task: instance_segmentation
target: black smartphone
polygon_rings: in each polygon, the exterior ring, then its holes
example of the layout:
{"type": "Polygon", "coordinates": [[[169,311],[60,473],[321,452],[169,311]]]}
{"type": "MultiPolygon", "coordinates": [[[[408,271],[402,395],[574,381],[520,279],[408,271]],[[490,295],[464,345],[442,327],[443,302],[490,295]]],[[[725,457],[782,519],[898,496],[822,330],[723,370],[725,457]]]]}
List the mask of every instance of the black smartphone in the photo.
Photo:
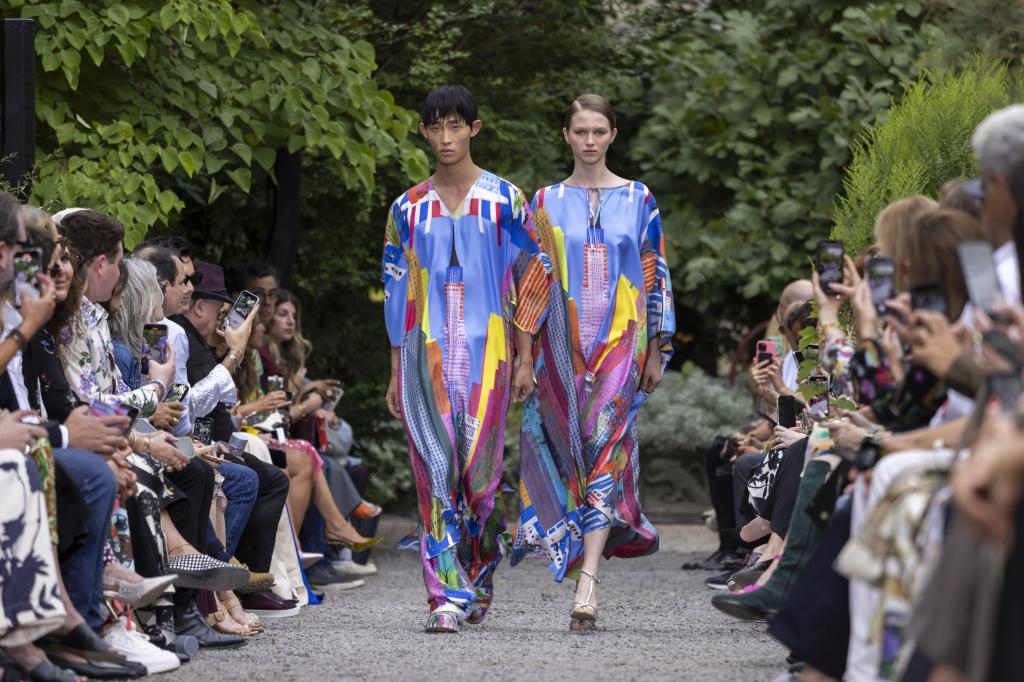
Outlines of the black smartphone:
{"type": "Polygon", "coordinates": [[[987,313],[991,311],[1001,293],[1000,287],[995,267],[992,246],[988,241],[973,240],[960,242],[957,246],[958,256],[970,299],[973,306],[987,313]]]}
{"type": "Polygon", "coordinates": [[[35,247],[28,247],[14,252],[15,292],[15,305],[20,307],[22,298],[26,296],[37,300],[40,294],[38,282],[38,276],[43,272],[42,255],[42,249],[35,247]]]}
{"type": "Polygon", "coordinates": [[[244,323],[253,309],[260,301],[259,297],[255,294],[247,290],[243,290],[235,301],[224,322],[224,328],[229,327],[235,330],[244,323]]]}
{"type": "Polygon", "coordinates": [[[813,376],[808,379],[809,382],[817,387],[815,394],[808,399],[808,408],[812,416],[817,416],[821,418],[827,418],[829,415],[829,381],[828,377],[818,376],[813,376]]]}
{"type": "Polygon", "coordinates": [[[836,240],[820,240],[817,245],[816,268],[822,290],[829,295],[833,295],[831,284],[843,282],[844,249],[843,242],[836,240]]]}
{"type": "Polygon", "coordinates": [[[1020,373],[991,373],[986,376],[986,383],[990,398],[997,400],[1004,414],[1011,414],[1015,413],[1018,402],[1024,389],[1020,373]]]}
{"type": "Polygon", "coordinates": [[[872,296],[872,300],[879,315],[886,315],[886,302],[894,297],[894,285],[895,265],[891,259],[875,255],[868,260],[866,267],[868,283],[872,296]]]}
{"type": "Polygon", "coordinates": [[[164,400],[164,402],[183,402],[190,389],[189,384],[176,383],[169,388],[164,400]]]}
{"type": "Polygon", "coordinates": [[[912,307],[915,310],[926,310],[938,312],[946,315],[948,310],[945,295],[940,285],[933,283],[925,283],[912,286],[910,291],[912,307]]]}
{"type": "Polygon", "coordinates": [[[193,440],[197,441],[206,445],[212,444],[212,434],[213,422],[211,417],[195,417],[193,424],[193,432],[192,436],[193,440]]]}
{"type": "Polygon", "coordinates": [[[788,428],[795,428],[797,421],[797,400],[795,396],[787,395],[783,395],[778,397],[778,419],[779,425],[788,428]]]}
{"type": "Polygon", "coordinates": [[[168,329],[165,324],[157,323],[148,323],[143,326],[143,346],[142,350],[143,356],[151,359],[160,364],[166,362],[167,355],[168,329]]]}

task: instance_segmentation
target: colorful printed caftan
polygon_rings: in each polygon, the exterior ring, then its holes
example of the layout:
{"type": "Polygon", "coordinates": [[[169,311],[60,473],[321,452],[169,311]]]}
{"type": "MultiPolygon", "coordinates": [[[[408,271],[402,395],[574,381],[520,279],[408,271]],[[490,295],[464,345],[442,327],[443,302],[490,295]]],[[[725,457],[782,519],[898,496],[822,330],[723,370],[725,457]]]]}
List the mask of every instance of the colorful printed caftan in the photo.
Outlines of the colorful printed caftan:
{"type": "Polygon", "coordinates": [[[663,364],[671,357],[675,318],[660,216],[652,193],[638,181],[607,189],[589,189],[559,184],[539,190],[533,201],[535,227],[553,260],[553,289],[547,322],[534,343],[537,389],[524,406],[520,443],[520,523],[514,540],[512,562],[517,563],[530,549],[542,551],[557,582],[577,571],[582,560],[584,533],[612,526],[604,556],[642,556],[658,550],[658,533],[642,513],[638,493],[639,470],[636,415],[647,395],[638,389],[647,359],[649,339],[658,339],[663,364]]]}
{"type": "Polygon", "coordinates": [[[493,595],[492,574],[502,554],[497,537],[504,531],[504,515],[495,508],[495,494],[502,472],[505,423],[511,385],[515,338],[513,324],[534,335],[546,316],[551,264],[539,246],[523,193],[512,184],[485,171],[467,193],[457,213],[452,216],[429,181],[417,185],[394,202],[387,225],[383,262],[386,323],[392,347],[400,347],[399,395],[419,501],[419,547],[431,611],[449,611],[461,618],[486,610],[493,595]]]}

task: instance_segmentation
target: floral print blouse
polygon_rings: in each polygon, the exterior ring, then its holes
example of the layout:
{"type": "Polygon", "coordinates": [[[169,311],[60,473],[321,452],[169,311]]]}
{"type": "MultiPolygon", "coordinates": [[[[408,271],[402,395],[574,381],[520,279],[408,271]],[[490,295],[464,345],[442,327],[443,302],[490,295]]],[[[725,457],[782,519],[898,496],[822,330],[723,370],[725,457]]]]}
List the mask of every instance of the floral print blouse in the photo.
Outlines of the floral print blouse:
{"type": "Polygon", "coordinates": [[[80,308],[60,332],[58,348],[70,388],[82,402],[87,404],[98,398],[105,399],[116,398],[122,402],[138,407],[142,416],[149,416],[155,411],[160,399],[155,383],[145,384],[132,391],[123,380],[115,362],[113,345],[107,319],[108,315],[105,309],[83,297],[80,308]]]}

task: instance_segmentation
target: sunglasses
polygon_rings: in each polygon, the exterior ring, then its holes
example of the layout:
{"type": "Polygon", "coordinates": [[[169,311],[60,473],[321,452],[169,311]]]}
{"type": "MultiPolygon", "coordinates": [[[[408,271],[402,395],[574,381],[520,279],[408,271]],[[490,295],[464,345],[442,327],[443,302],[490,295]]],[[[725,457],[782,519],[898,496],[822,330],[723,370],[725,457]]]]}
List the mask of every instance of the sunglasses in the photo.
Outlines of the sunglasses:
{"type": "Polygon", "coordinates": [[[191,275],[189,275],[184,278],[183,283],[191,283],[195,288],[201,285],[203,278],[202,273],[194,273],[191,275]]]}

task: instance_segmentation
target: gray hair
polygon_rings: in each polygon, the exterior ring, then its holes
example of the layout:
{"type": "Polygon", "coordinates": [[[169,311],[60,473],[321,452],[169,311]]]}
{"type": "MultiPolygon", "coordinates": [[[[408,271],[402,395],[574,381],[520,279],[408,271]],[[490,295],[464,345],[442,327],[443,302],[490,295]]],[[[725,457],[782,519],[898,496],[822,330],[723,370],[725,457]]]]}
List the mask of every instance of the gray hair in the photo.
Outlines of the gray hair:
{"type": "Polygon", "coordinates": [[[143,325],[151,321],[152,311],[162,304],[163,296],[157,276],[156,268],[149,262],[138,258],[126,258],[124,262],[127,270],[126,282],[120,305],[109,321],[112,337],[124,340],[135,357],[141,357],[143,345],[143,325]]]}
{"type": "Polygon", "coordinates": [[[1007,176],[1018,163],[1024,160],[1024,104],[1015,104],[993,112],[976,127],[971,140],[974,151],[983,172],[990,175],[1007,176]]]}

